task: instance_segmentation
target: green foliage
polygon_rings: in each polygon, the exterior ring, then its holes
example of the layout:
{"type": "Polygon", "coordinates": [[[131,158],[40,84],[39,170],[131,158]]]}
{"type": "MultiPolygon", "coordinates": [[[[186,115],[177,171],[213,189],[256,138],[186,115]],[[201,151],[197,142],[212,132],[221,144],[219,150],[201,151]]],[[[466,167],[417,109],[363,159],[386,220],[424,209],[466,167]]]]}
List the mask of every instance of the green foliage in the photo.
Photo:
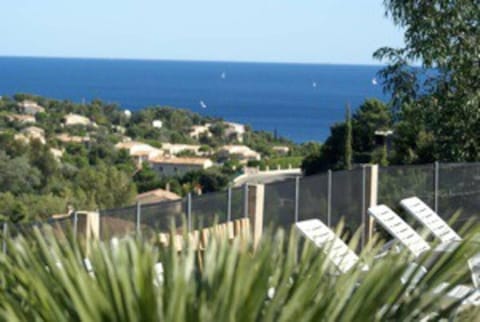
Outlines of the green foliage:
{"type": "Polygon", "coordinates": [[[367,99],[355,112],[352,119],[353,139],[353,144],[355,152],[371,152],[376,148],[375,135],[375,131],[380,130],[384,131],[391,129],[391,114],[387,106],[382,101],[375,99],[367,99]]]}
{"type": "Polygon", "coordinates": [[[320,151],[316,151],[306,157],[302,163],[302,170],[305,175],[310,175],[326,171],[330,169],[335,170],[344,168],[345,142],[345,123],[338,123],[331,126],[330,130],[331,134],[322,146],[320,151]]]}
{"type": "Polygon", "coordinates": [[[381,48],[374,53],[375,58],[387,60],[390,64],[381,73],[384,79],[385,91],[392,93],[392,106],[397,115],[400,127],[396,134],[395,146],[397,160],[404,163],[415,162],[426,162],[433,158],[443,161],[480,161],[480,83],[480,64],[478,64],[478,53],[480,49],[480,25],[478,21],[480,7],[477,1],[451,1],[447,0],[419,1],[385,0],[386,12],[393,20],[395,24],[405,29],[405,47],[400,49],[388,48],[381,48]],[[422,64],[423,69],[411,68],[410,62],[422,64]],[[418,135],[422,136],[424,140],[418,145],[418,135]]]}
{"type": "MultiPolygon", "coordinates": [[[[330,131],[332,132],[325,142],[321,147],[313,144],[304,144],[308,149],[304,152],[311,151],[304,160],[302,167],[303,171],[308,175],[326,171],[330,169],[334,170],[339,169],[351,169],[352,163],[362,163],[377,162],[385,156],[380,156],[379,160],[378,149],[375,138],[375,131],[390,129],[392,120],[390,111],[384,103],[375,99],[368,99],[357,108],[350,119],[349,107],[347,109],[345,122],[332,125],[330,131]]],[[[383,164],[387,164],[388,160],[382,160],[383,164]]]]}
{"type": "Polygon", "coordinates": [[[14,158],[10,158],[4,151],[0,150],[0,192],[10,192],[14,194],[32,192],[36,188],[38,188],[41,182],[40,172],[37,168],[33,167],[29,164],[28,159],[24,156],[14,158]]]}
{"type": "Polygon", "coordinates": [[[159,188],[163,185],[163,183],[157,172],[152,169],[148,164],[149,163],[144,163],[139,171],[137,171],[133,177],[133,179],[137,187],[138,192],[141,193],[159,188]]]}
{"type": "Polygon", "coordinates": [[[201,188],[203,193],[216,192],[224,189],[228,186],[229,182],[229,177],[217,169],[206,169],[208,170],[193,171],[185,174],[179,181],[183,184],[191,184],[192,186],[199,185],[201,188]]]}
{"type": "Polygon", "coordinates": [[[344,165],[345,169],[350,170],[352,167],[352,127],[351,114],[350,107],[347,103],[345,121],[345,134],[344,157],[343,162],[344,160],[344,165]]]}
{"type": "MultiPolygon", "coordinates": [[[[92,243],[89,258],[93,271],[84,263],[85,253],[76,241],[60,242],[55,235],[34,230],[34,236],[27,239],[21,237],[8,244],[9,253],[0,253],[0,319],[7,321],[249,321],[419,321],[427,317],[432,320],[472,320],[480,312],[472,308],[459,314],[460,301],[449,304],[442,300],[450,288],[468,278],[468,268],[464,260],[476,252],[476,246],[469,235],[455,251],[445,253],[436,258],[426,275],[417,282],[410,278],[403,285],[400,279],[411,261],[406,253],[392,254],[375,261],[373,255],[377,249],[368,247],[359,257],[371,268],[365,273],[358,267],[343,275],[332,274],[333,268],[321,250],[308,243],[303,243],[294,235],[287,239],[283,232],[266,236],[255,252],[237,239],[232,244],[215,238],[203,252],[196,253],[191,249],[178,253],[174,248],[158,249],[137,239],[127,238],[119,243],[118,247],[110,248],[102,243],[92,243]],[[159,278],[154,267],[160,261],[164,269],[163,277],[159,278]],[[433,290],[446,281],[452,286],[435,294],[433,290]]],[[[421,263],[433,260],[432,254],[427,254],[421,263]]]]}

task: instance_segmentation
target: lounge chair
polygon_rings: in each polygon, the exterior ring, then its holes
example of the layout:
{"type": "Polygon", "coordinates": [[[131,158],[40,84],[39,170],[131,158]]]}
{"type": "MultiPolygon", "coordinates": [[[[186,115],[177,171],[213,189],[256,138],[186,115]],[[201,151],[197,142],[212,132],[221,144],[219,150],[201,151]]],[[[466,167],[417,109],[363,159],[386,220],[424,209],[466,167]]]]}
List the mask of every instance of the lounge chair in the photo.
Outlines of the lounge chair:
{"type": "Polygon", "coordinates": [[[448,243],[461,241],[462,239],[441,217],[426,204],[421,200],[417,197],[410,197],[412,198],[403,199],[400,203],[401,207],[408,213],[420,222],[437,238],[443,243],[448,243]]]}
{"type": "MultiPolygon", "coordinates": [[[[322,248],[328,260],[330,260],[341,273],[345,273],[358,263],[359,257],[347,246],[343,240],[337,237],[335,233],[318,219],[311,219],[304,221],[298,222],[295,224],[297,229],[309,240],[313,242],[316,246],[322,248]]],[[[368,269],[366,266],[364,269],[368,269]]]]}
{"type": "Polygon", "coordinates": [[[416,257],[418,257],[431,249],[430,245],[412,228],[407,223],[388,207],[384,205],[379,205],[368,209],[369,215],[375,218],[382,226],[384,228],[403,245],[416,257]]]}

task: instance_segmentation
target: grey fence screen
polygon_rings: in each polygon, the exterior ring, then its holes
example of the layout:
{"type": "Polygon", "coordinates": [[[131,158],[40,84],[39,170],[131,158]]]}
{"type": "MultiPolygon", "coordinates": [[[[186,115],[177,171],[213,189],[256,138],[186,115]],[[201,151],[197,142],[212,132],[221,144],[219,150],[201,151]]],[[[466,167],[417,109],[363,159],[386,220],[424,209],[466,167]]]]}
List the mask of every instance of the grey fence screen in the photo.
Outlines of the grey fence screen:
{"type": "Polygon", "coordinates": [[[440,164],[438,170],[438,182],[437,186],[438,204],[438,213],[447,219],[451,218],[455,214],[459,215],[457,226],[462,225],[468,220],[473,220],[478,221],[480,218],[480,164],[477,163],[473,164],[440,164]]]}
{"type": "Polygon", "coordinates": [[[329,194],[329,174],[323,174],[321,175],[317,175],[301,178],[299,182],[298,214],[298,221],[316,218],[328,225],[330,224],[329,207],[329,194]]]}
{"type": "Polygon", "coordinates": [[[265,185],[264,213],[263,222],[265,227],[273,228],[274,229],[280,227],[288,229],[295,221],[295,206],[296,184],[296,180],[289,179],[281,182],[277,182],[265,185]]]}
{"type": "MultiPolygon", "coordinates": [[[[353,170],[332,172],[306,177],[291,178],[283,181],[266,184],[264,188],[263,211],[263,223],[265,227],[289,229],[296,221],[317,218],[331,227],[336,226],[344,218],[345,231],[352,233],[356,231],[368,222],[367,210],[370,204],[370,193],[375,185],[371,182],[370,167],[360,167],[353,170]]],[[[377,204],[385,204],[402,214],[399,204],[400,200],[413,196],[418,196],[447,220],[456,214],[460,215],[456,225],[462,225],[469,220],[480,220],[480,163],[466,163],[444,164],[436,163],[425,165],[383,167],[379,169],[377,187],[377,204]]],[[[159,232],[168,232],[174,224],[179,231],[184,229],[193,230],[210,226],[216,222],[220,223],[250,216],[253,189],[249,192],[248,186],[230,188],[226,191],[198,196],[189,196],[179,200],[131,206],[100,211],[100,238],[104,240],[140,232],[145,236],[154,236],[159,232]]],[[[5,249],[6,238],[14,238],[21,233],[28,233],[46,222],[22,223],[1,223],[2,248],[5,249]]],[[[51,219],[47,222],[58,236],[66,236],[69,230],[76,232],[78,222],[72,217],[57,219],[51,219]]]]}
{"type": "Polygon", "coordinates": [[[172,201],[162,202],[142,205],[138,207],[139,217],[140,230],[144,236],[155,236],[156,233],[169,231],[174,227],[180,232],[186,224],[186,217],[187,201],[185,197],[184,199],[172,201]]]}
{"type": "Polygon", "coordinates": [[[129,206],[131,207],[118,208],[120,209],[105,210],[100,212],[100,238],[103,240],[108,240],[114,237],[124,236],[128,234],[132,234],[135,233],[136,227],[136,206],[129,206]]]}

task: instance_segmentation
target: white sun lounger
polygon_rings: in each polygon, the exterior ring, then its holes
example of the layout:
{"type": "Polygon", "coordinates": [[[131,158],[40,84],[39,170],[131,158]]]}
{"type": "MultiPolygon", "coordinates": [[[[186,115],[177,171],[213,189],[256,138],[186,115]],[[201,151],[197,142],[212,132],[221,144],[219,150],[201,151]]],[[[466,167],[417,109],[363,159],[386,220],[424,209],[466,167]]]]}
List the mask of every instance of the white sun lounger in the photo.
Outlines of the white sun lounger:
{"type": "Polygon", "coordinates": [[[423,201],[416,197],[412,197],[410,198],[404,199],[399,203],[406,211],[416,219],[422,223],[431,233],[443,243],[449,243],[463,240],[443,219],[426,204],[423,201]]]}
{"type": "Polygon", "coordinates": [[[341,273],[345,273],[351,269],[359,261],[359,257],[347,246],[343,240],[337,237],[335,233],[318,219],[311,219],[305,221],[297,222],[296,227],[305,237],[311,241],[318,247],[322,248],[328,260],[332,262],[341,273]]]}
{"type": "Polygon", "coordinates": [[[477,254],[477,255],[473,257],[468,260],[468,265],[470,270],[472,274],[472,281],[474,285],[477,289],[480,289],[480,254],[477,254]]]}
{"type": "Polygon", "coordinates": [[[379,206],[372,207],[368,209],[368,213],[377,220],[378,223],[382,225],[386,230],[402,244],[416,257],[420,256],[423,253],[430,250],[431,248],[427,242],[412,228],[401,218],[387,206],[383,205],[377,205],[379,206]]]}

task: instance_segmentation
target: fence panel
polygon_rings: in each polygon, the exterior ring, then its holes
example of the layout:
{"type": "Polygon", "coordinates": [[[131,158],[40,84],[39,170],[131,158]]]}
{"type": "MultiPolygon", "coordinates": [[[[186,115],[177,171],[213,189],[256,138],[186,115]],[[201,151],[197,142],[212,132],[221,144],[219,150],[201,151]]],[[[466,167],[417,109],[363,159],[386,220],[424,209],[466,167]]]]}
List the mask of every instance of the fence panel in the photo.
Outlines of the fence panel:
{"type": "Polygon", "coordinates": [[[284,181],[267,184],[265,186],[264,219],[263,219],[264,227],[272,227],[275,229],[279,227],[286,229],[290,229],[290,227],[295,221],[295,192],[296,180],[289,179],[284,181]]]}
{"type": "Polygon", "coordinates": [[[433,210],[434,206],[434,185],[435,181],[434,174],[434,165],[429,165],[407,166],[397,166],[379,169],[378,198],[378,204],[385,204],[395,210],[400,212],[399,202],[403,199],[408,197],[417,196],[430,206],[433,210]]]}
{"type": "Polygon", "coordinates": [[[74,234],[74,215],[62,218],[50,218],[47,220],[47,224],[51,227],[54,234],[57,238],[65,239],[68,234],[74,234]]]}
{"type": "Polygon", "coordinates": [[[439,173],[439,184],[438,199],[439,207],[438,212],[443,218],[448,219],[458,212],[460,215],[456,224],[457,226],[461,225],[471,218],[478,221],[480,218],[480,163],[471,163],[467,164],[440,164],[439,173]]]}
{"type": "Polygon", "coordinates": [[[121,237],[126,235],[135,233],[136,227],[136,218],[137,209],[136,205],[122,208],[100,211],[100,240],[108,240],[114,237],[121,237]]]}
{"type": "Polygon", "coordinates": [[[299,188],[299,221],[310,219],[317,218],[327,225],[329,224],[328,215],[328,174],[323,174],[321,175],[317,175],[301,178],[299,188]]]}
{"type": "Polygon", "coordinates": [[[161,232],[169,232],[173,225],[177,231],[181,232],[185,223],[186,225],[186,211],[187,201],[186,198],[179,200],[163,202],[141,205],[140,230],[145,237],[151,237],[161,232]]]}
{"type": "MultiPolygon", "coordinates": [[[[363,187],[368,187],[368,182],[363,182],[364,169],[359,168],[357,169],[333,172],[332,177],[331,215],[331,224],[334,228],[343,218],[344,222],[344,232],[351,236],[354,233],[362,226],[362,215],[364,211],[363,207],[365,204],[363,187]]],[[[365,172],[365,181],[368,177],[365,172]]],[[[368,196],[365,195],[366,200],[368,196]]]]}
{"type": "Polygon", "coordinates": [[[237,188],[232,188],[231,209],[231,220],[233,220],[240,219],[245,217],[245,202],[244,204],[245,196],[245,192],[244,187],[235,187],[237,188]]]}
{"type": "Polygon", "coordinates": [[[219,192],[215,193],[211,193],[200,196],[192,197],[191,217],[193,230],[201,228],[213,226],[215,222],[222,223],[227,221],[227,217],[228,197],[227,192],[219,192]]]}

